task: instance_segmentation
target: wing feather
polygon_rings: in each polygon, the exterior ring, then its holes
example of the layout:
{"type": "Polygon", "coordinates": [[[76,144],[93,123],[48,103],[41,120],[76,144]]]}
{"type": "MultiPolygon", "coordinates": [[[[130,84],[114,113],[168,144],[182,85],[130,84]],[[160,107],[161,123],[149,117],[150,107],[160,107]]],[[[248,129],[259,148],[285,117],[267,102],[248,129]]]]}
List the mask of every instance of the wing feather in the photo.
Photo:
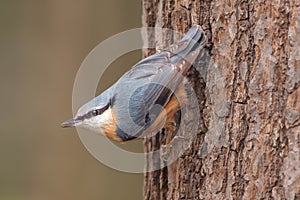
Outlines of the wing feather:
{"type": "Polygon", "coordinates": [[[169,100],[180,82],[179,80],[181,75],[172,65],[173,64],[162,62],[164,63],[156,63],[155,66],[147,64],[140,64],[136,70],[130,71],[123,76],[121,82],[116,84],[114,94],[115,94],[114,101],[114,105],[125,105],[127,106],[118,107],[118,112],[117,121],[121,124],[117,124],[123,129],[129,129],[127,130],[122,130],[128,134],[139,135],[154,122],[159,113],[158,110],[152,110],[157,103],[163,108],[169,100]],[[127,121],[131,121],[129,127],[127,121]],[[125,104],[124,100],[128,101],[125,104]]]}

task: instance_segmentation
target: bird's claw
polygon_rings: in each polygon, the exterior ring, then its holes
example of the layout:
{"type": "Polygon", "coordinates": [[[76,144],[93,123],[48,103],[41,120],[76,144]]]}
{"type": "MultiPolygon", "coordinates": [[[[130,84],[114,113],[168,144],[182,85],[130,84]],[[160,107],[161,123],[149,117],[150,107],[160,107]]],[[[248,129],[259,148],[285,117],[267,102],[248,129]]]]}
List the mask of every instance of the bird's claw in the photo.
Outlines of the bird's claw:
{"type": "Polygon", "coordinates": [[[167,145],[161,145],[161,159],[166,162],[167,160],[168,162],[168,156],[171,150],[169,149],[173,147],[169,144],[167,145]]]}

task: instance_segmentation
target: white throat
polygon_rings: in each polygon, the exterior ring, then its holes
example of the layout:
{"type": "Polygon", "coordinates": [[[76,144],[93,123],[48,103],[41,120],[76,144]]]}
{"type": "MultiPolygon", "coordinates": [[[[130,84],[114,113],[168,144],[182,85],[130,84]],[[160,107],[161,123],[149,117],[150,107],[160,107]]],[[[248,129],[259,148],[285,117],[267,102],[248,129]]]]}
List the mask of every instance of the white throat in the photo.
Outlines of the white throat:
{"type": "Polygon", "coordinates": [[[112,111],[110,107],[109,108],[102,113],[102,114],[94,116],[90,118],[84,120],[80,126],[82,126],[82,127],[90,130],[94,132],[103,134],[104,136],[104,129],[107,127],[112,125],[112,121],[113,119],[112,115],[112,111]]]}

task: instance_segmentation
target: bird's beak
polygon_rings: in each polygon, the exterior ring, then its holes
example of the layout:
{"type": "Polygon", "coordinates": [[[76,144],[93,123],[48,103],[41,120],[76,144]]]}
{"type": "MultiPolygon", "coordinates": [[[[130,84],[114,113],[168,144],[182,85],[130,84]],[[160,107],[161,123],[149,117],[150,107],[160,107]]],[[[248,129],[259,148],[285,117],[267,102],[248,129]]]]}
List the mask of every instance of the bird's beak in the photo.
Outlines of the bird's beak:
{"type": "Polygon", "coordinates": [[[62,123],[61,126],[63,128],[74,127],[79,124],[80,120],[77,120],[76,118],[72,118],[62,123]]]}

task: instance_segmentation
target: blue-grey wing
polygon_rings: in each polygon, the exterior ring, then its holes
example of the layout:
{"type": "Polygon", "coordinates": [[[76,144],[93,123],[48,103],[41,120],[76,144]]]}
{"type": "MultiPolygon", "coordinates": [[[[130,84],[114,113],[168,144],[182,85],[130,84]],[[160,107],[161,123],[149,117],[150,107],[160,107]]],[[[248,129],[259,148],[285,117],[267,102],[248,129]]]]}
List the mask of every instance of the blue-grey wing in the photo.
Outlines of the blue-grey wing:
{"type": "Polygon", "coordinates": [[[127,72],[114,86],[114,93],[113,104],[118,111],[117,117],[118,127],[128,134],[136,136],[140,135],[144,130],[148,128],[160,112],[160,108],[164,107],[178,86],[182,77],[182,75],[169,63],[162,62],[162,63],[149,64],[147,63],[140,65],[135,70],[127,72]]]}

